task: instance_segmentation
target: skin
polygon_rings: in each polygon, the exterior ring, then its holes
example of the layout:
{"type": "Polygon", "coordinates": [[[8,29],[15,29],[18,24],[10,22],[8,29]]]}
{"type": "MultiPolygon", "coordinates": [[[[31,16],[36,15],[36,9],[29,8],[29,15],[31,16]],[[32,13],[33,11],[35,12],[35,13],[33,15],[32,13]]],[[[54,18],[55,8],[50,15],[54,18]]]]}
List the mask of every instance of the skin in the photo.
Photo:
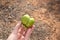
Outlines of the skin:
{"type": "Polygon", "coordinates": [[[20,21],[15,27],[11,34],[10,35],[7,40],[28,40],[34,28],[34,24],[31,28],[25,29],[22,25],[20,21]]]}

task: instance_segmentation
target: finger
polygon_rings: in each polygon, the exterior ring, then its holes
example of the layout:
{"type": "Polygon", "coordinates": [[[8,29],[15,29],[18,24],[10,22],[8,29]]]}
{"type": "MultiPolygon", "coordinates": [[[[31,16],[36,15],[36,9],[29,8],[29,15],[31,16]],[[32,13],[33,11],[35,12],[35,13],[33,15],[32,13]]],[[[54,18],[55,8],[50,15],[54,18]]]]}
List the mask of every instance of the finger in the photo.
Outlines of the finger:
{"type": "Polygon", "coordinates": [[[23,34],[25,30],[23,26],[21,26],[18,31],[18,33],[23,34]]]}
{"type": "Polygon", "coordinates": [[[25,40],[29,40],[28,39],[34,29],[35,26],[33,24],[33,27],[29,28],[27,32],[26,31],[25,40]]]}
{"type": "Polygon", "coordinates": [[[33,30],[35,26],[34,24],[32,27],[28,28],[27,30],[25,30],[25,33],[24,36],[26,36],[27,33],[27,31],[28,33],[31,33],[33,30]],[[31,30],[29,31],[29,30],[31,30]],[[31,31],[31,32],[30,31],[31,31]]]}
{"type": "Polygon", "coordinates": [[[22,35],[24,36],[26,30],[25,29],[22,25],[21,27],[18,31],[18,39],[20,39],[22,35]]]}
{"type": "Polygon", "coordinates": [[[23,35],[17,40],[24,40],[24,36],[23,35]]]}
{"type": "Polygon", "coordinates": [[[34,29],[36,27],[33,25],[32,27],[27,30],[26,36],[30,35],[34,29]]]}
{"type": "Polygon", "coordinates": [[[24,30],[23,31],[23,27],[21,27],[18,31],[17,35],[18,33],[18,38],[19,40],[22,35],[24,30]]]}
{"type": "Polygon", "coordinates": [[[22,39],[26,38],[26,36],[29,37],[27,36],[31,34],[33,29],[34,29],[34,25],[33,27],[26,29],[23,27],[21,28],[19,33],[18,34],[19,38],[18,36],[18,39],[22,39]],[[24,37],[25,38],[23,38],[23,37],[24,37]]]}
{"type": "Polygon", "coordinates": [[[13,30],[13,33],[17,33],[19,28],[21,27],[21,22],[18,22],[18,23],[13,30]]]}

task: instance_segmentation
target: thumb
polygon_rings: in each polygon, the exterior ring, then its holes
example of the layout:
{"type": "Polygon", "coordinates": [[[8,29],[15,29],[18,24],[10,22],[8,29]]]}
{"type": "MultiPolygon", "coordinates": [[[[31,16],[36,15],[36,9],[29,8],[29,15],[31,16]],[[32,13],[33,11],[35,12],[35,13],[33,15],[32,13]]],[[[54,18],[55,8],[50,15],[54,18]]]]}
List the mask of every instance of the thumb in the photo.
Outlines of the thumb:
{"type": "Polygon", "coordinates": [[[18,38],[17,34],[19,27],[20,29],[21,23],[22,22],[18,22],[18,23],[15,27],[10,35],[7,40],[17,40],[17,36],[18,38]]]}
{"type": "Polygon", "coordinates": [[[18,31],[18,30],[21,26],[21,22],[18,22],[18,23],[13,30],[13,31],[11,32],[16,34],[18,31]]]}

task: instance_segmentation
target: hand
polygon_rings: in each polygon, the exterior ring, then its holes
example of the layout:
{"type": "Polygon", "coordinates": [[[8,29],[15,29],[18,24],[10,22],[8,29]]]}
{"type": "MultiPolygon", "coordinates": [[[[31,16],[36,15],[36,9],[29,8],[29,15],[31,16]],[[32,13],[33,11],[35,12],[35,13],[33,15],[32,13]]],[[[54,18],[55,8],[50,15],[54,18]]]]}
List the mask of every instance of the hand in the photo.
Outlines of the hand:
{"type": "Polygon", "coordinates": [[[28,39],[30,36],[34,28],[34,26],[30,28],[27,29],[23,27],[23,25],[19,22],[14,29],[11,34],[8,38],[7,40],[28,40],[28,39]]]}

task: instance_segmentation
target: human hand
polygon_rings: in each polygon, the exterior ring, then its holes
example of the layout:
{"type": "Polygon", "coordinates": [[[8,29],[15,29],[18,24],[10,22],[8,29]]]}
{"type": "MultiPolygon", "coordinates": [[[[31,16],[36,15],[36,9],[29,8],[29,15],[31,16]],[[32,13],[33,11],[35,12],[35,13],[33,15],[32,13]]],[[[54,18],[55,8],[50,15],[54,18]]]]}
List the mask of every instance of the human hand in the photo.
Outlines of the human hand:
{"type": "Polygon", "coordinates": [[[24,26],[20,23],[22,22],[19,22],[14,29],[11,34],[8,38],[7,40],[28,40],[28,39],[30,36],[34,28],[34,26],[32,26],[32,27],[27,29],[23,27],[24,26]]]}

